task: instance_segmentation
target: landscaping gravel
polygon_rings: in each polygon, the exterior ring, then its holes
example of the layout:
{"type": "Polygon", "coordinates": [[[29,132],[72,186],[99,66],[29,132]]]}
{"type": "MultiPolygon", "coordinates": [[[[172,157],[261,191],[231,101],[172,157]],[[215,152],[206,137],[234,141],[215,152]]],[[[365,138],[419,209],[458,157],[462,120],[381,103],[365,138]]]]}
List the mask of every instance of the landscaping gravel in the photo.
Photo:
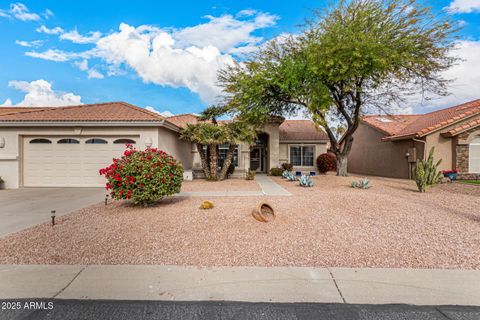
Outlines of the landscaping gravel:
{"type": "MultiPolygon", "coordinates": [[[[153,207],[132,207],[127,203],[99,204],[59,218],[55,228],[46,223],[0,239],[0,264],[165,264],[207,266],[311,266],[368,267],[449,268],[480,269],[480,187],[457,184],[441,185],[424,194],[417,192],[413,181],[371,178],[372,189],[364,190],[350,188],[350,182],[359,177],[339,177],[327,175],[315,177],[315,187],[303,189],[294,182],[288,182],[276,177],[272,178],[294,195],[286,197],[220,197],[213,199],[215,207],[209,210],[198,209],[202,198],[189,198],[177,197],[165,200],[153,207]],[[259,223],[251,215],[252,208],[261,200],[268,201],[277,212],[277,218],[271,223],[259,223]]],[[[206,182],[196,180],[191,184],[206,185],[206,182]]]]}
{"type": "Polygon", "coordinates": [[[193,192],[216,191],[260,191],[261,189],[258,183],[254,181],[250,180],[246,180],[243,178],[230,178],[225,180],[212,182],[213,181],[207,181],[203,179],[196,179],[193,181],[183,181],[181,191],[184,192],[193,192]]]}

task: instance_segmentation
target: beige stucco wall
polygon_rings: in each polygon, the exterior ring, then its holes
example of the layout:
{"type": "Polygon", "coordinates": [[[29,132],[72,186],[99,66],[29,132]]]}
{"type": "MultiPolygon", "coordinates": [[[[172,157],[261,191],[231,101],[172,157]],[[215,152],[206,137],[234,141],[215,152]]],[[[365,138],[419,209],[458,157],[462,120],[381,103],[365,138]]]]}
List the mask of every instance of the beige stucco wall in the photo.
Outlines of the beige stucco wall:
{"type": "Polygon", "coordinates": [[[409,148],[415,147],[417,151],[417,158],[423,158],[423,144],[412,140],[390,141],[385,142],[381,140],[385,134],[363,123],[361,123],[353,136],[354,140],[350,154],[348,158],[348,172],[360,174],[381,176],[397,178],[409,178],[409,173],[411,169],[406,157],[409,148]]]}
{"type": "Polygon", "coordinates": [[[318,171],[316,167],[316,159],[319,155],[327,152],[328,147],[328,143],[312,143],[304,142],[305,143],[299,142],[281,142],[279,146],[280,153],[279,154],[279,165],[286,162],[290,163],[290,146],[299,145],[308,145],[306,146],[314,145],[314,165],[310,167],[310,166],[306,167],[296,166],[294,167],[294,171],[304,171],[302,172],[318,171]]]}
{"type": "Polygon", "coordinates": [[[22,138],[25,136],[60,136],[64,137],[73,136],[114,136],[131,137],[137,140],[136,148],[143,149],[147,140],[152,140],[152,147],[157,147],[166,151],[182,162],[186,168],[191,167],[191,150],[189,144],[177,141],[175,142],[176,133],[165,128],[153,127],[24,127],[0,127],[0,137],[5,138],[5,147],[0,149],[0,175],[5,181],[5,188],[17,188],[22,186],[22,138]]]}

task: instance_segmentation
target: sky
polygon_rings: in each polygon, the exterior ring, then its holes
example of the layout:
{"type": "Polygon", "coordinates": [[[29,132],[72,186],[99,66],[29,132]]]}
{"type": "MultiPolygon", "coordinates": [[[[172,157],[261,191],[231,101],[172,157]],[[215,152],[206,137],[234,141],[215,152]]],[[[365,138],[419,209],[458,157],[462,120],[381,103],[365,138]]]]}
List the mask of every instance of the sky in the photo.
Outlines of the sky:
{"type": "MultiPolygon", "coordinates": [[[[12,2],[0,0],[0,41],[2,45],[0,64],[0,106],[52,106],[119,101],[123,101],[168,115],[200,112],[207,106],[217,102],[221,93],[216,80],[217,71],[235,61],[243,61],[264,42],[283,34],[300,32],[305,19],[312,18],[314,9],[324,7],[329,1],[287,0],[239,1],[97,1],[56,1],[52,0],[12,2]]],[[[462,27],[454,54],[463,60],[444,75],[453,80],[449,89],[451,95],[424,103],[414,102],[400,113],[423,113],[480,98],[480,0],[443,0],[426,2],[435,14],[448,16],[462,27]]]]}

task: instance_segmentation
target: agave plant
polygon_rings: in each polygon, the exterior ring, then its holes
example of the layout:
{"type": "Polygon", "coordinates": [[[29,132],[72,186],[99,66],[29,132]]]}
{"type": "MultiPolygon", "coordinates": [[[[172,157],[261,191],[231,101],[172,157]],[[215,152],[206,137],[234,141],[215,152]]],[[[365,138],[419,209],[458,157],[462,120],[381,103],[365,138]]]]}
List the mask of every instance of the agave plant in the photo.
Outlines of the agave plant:
{"type": "Polygon", "coordinates": [[[289,181],[296,181],[297,179],[293,173],[288,171],[287,172],[284,177],[289,181]]]}
{"type": "Polygon", "coordinates": [[[282,173],[282,178],[287,179],[290,173],[291,175],[292,173],[292,172],[287,170],[284,170],[282,173]]]}
{"type": "Polygon", "coordinates": [[[313,187],[314,185],[314,183],[310,175],[302,175],[299,180],[299,185],[303,187],[313,187]]]}
{"type": "Polygon", "coordinates": [[[371,187],[370,182],[366,177],[364,179],[357,181],[352,181],[351,185],[353,189],[354,188],[367,189],[371,187]]]}

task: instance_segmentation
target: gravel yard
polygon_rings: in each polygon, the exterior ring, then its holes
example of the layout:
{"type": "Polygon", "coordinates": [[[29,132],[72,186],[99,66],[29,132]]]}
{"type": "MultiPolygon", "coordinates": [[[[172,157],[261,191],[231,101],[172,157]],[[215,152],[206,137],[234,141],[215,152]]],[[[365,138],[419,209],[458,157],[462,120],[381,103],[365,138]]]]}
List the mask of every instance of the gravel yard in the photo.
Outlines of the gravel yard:
{"type": "Polygon", "coordinates": [[[192,192],[215,191],[260,191],[261,189],[258,183],[254,181],[249,181],[242,178],[230,178],[223,181],[218,181],[214,182],[201,179],[197,179],[193,181],[183,181],[181,191],[184,192],[192,192]]]}
{"type": "MultiPolygon", "coordinates": [[[[43,224],[0,239],[0,263],[31,264],[168,264],[210,266],[323,266],[370,267],[451,268],[480,269],[480,186],[457,184],[441,185],[424,194],[418,193],[412,181],[377,178],[371,178],[373,188],[366,190],[351,189],[349,185],[355,177],[344,178],[328,175],[315,177],[315,188],[302,188],[276,177],[272,178],[291,192],[294,196],[278,197],[219,197],[212,199],[216,206],[210,210],[202,210],[198,208],[202,198],[190,198],[174,197],[150,208],[132,207],[125,203],[99,204],[60,218],[56,227],[43,224]],[[275,221],[267,224],[258,222],[251,217],[251,210],[262,198],[272,204],[278,215],[275,221]]],[[[198,181],[186,184],[184,188],[202,189],[208,182],[198,181]]]]}

